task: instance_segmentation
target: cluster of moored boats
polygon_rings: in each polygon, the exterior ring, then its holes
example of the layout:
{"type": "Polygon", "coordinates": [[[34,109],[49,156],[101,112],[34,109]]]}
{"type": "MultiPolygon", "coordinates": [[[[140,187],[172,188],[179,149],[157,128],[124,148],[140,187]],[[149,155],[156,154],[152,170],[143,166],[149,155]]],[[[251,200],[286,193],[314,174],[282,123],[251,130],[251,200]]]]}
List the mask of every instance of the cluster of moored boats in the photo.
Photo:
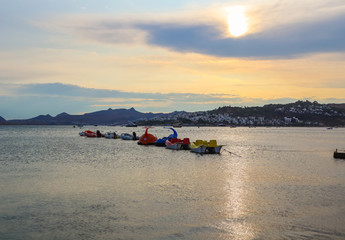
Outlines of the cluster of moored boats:
{"type": "Polygon", "coordinates": [[[178,135],[174,128],[169,128],[174,132],[167,137],[159,138],[148,132],[149,128],[146,128],[145,132],[141,137],[137,137],[135,131],[131,134],[127,133],[123,133],[119,135],[114,132],[108,132],[104,134],[98,130],[95,132],[88,130],[79,133],[80,136],[93,137],[91,138],[102,137],[110,139],[115,139],[119,138],[123,140],[137,140],[138,145],[149,145],[162,146],[168,149],[177,150],[189,150],[193,152],[202,154],[206,153],[213,154],[219,154],[221,151],[223,145],[218,145],[216,140],[204,141],[206,140],[197,140],[191,143],[189,138],[184,138],[182,139],[178,138],[178,135]]]}
{"type": "Polygon", "coordinates": [[[137,140],[139,139],[134,131],[133,134],[125,133],[123,133],[119,135],[115,132],[108,132],[104,134],[102,133],[98,130],[96,132],[88,130],[84,131],[79,133],[80,136],[84,136],[92,138],[97,138],[103,137],[109,139],[115,139],[120,138],[124,140],[137,140]]]}

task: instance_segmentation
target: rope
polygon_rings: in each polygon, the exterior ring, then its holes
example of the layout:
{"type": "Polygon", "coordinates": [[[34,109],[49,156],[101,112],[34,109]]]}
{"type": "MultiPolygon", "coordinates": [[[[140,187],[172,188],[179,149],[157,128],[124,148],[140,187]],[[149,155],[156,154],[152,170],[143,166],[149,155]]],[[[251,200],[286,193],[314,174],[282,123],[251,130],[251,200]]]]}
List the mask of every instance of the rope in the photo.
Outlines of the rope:
{"type": "Polygon", "coordinates": [[[222,149],[226,151],[229,153],[239,157],[243,157],[239,155],[228,150],[224,148],[222,149]]]}

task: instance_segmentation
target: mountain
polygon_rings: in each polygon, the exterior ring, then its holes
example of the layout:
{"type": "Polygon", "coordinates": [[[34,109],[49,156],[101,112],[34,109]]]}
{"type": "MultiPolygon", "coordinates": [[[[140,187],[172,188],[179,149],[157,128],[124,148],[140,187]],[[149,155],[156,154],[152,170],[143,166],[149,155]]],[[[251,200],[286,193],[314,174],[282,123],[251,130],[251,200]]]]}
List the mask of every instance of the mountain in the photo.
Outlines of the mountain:
{"type": "Polygon", "coordinates": [[[2,117],[0,115],[0,122],[6,122],[6,120],[2,117]]]}
{"type": "Polygon", "coordinates": [[[28,119],[22,120],[9,120],[10,123],[17,124],[26,124],[49,125],[64,125],[79,124],[88,125],[103,124],[107,125],[112,124],[124,124],[130,121],[134,121],[141,118],[149,119],[160,115],[162,114],[146,113],[142,113],[137,111],[133,108],[127,109],[113,109],[109,108],[108,110],[103,110],[95,112],[90,113],[86,113],[82,115],[71,115],[64,112],[59,114],[54,117],[47,115],[40,115],[36,117],[28,119]]]}
{"type": "Polygon", "coordinates": [[[131,109],[114,109],[116,110],[109,109],[91,113],[87,113],[83,115],[83,119],[87,119],[86,122],[90,122],[97,123],[97,122],[104,123],[123,123],[136,120],[140,118],[151,118],[156,116],[160,114],[146,113],[142,113],[137,111],[133,108],[129,108],[131,109]]]}

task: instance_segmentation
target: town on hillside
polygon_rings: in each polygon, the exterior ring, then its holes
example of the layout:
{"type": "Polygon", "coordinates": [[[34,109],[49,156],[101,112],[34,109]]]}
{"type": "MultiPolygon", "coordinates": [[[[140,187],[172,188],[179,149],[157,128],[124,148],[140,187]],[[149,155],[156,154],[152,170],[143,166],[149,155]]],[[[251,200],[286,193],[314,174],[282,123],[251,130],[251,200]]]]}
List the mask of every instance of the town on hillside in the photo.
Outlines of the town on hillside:
{"type": "Polygon", "coordinates": [[[345,104],[319,104],[318,102],[302,101],[298,101],[290,104],[272,104],[261,107],[233,107],[229,106],[223,107],[210,111],[188,112],[175,112],[167,115],[159,116],[149,119],[139,119],[135,122],[139,125],[159,125],[179,123],[186,126],[334,126],[345,127],[345,104]]]}

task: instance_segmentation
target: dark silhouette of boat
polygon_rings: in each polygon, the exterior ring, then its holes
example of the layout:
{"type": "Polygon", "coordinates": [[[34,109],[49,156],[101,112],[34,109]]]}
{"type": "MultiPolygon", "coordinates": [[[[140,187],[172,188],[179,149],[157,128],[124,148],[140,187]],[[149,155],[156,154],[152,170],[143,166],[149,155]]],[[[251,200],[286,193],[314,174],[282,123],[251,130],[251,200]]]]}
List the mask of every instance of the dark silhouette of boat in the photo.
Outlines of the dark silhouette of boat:
{"type": "Polygon", "coordinates": [[[339,159],[345,159],[345,151],[338,151],[338,149],[336,149],[336,151],[334,153],[333,157],[339,159]]]}

